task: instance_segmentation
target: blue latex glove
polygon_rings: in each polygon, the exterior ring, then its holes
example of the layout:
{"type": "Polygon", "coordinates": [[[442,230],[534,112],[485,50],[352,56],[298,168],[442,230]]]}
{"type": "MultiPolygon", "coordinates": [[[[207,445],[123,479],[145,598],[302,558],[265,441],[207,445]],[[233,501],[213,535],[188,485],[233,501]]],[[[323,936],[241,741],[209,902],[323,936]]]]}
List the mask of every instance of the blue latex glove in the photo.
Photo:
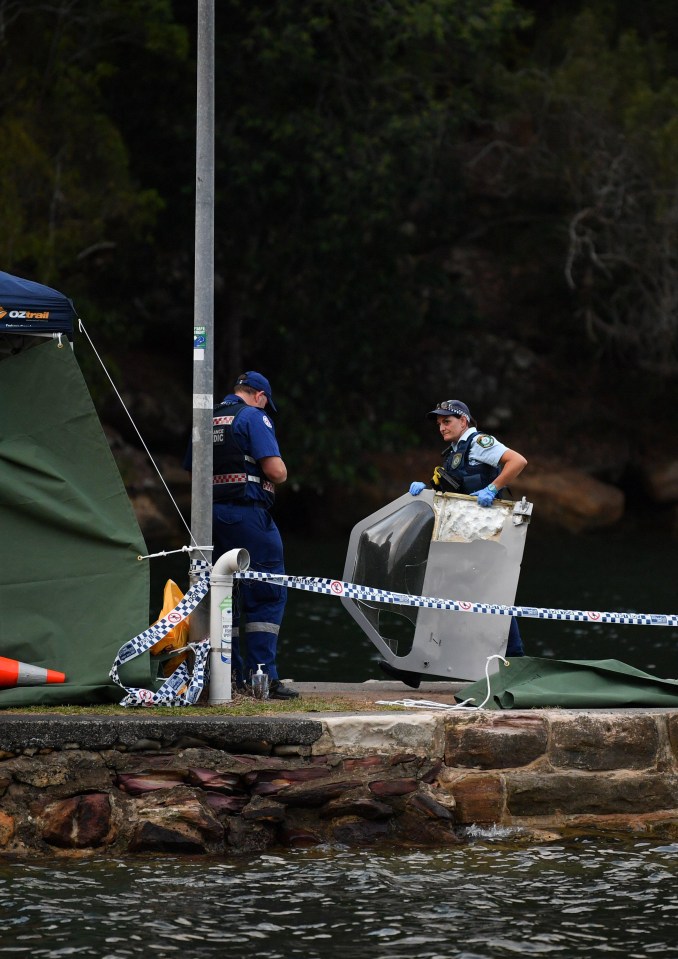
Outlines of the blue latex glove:
{"type": "Polygon", "coordinates": [[[409,493],[414,496],[418,495],[426,488],[426,484],[424,482],[416,481],[411,484],[409,489],[409,493]]]}
{"type": "Polygon", "coordinates": [[[483,507],[490,507],[492,504],[498,493],[497,487],[493,484],[489,484],[488,486],[477,493],[478,504],[483,507]]]}

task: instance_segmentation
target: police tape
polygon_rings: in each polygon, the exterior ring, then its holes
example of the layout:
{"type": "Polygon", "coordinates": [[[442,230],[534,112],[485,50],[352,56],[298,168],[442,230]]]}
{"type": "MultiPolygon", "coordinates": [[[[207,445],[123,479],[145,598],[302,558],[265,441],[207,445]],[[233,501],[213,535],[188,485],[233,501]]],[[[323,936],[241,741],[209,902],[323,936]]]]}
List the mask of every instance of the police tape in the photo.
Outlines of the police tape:
{"type": "MultiPolygon", "coordinates": [[[[119,704],[123,706],[190,706],[197,702],[207,680],[210,639],[188,644],[193,652],[193,668],[189,669],[187,662],[181,662],[175,671],[155,690],[126,686],[119,676],[119,668],[147,651],[190,615],[208,593],[210,587],[209,566],[206,562],[193,562],[192,571],[196,570],[201,577],[188,591],[174,608],[162,618],[122,646],[118,652],[109,673],[111,679],[125,691],[126,695],[119,704]]],[[[180,650],[174,650],[175,655],[180,650]]]]}
{"type": "Polygon", "coordinates": [[[557,609],[522,606],[511,606],[446,599],[399,593],[326,578],[267,573],[248,570],[234,573],[234,579],[245,580],[261,580],[297,589],[344,598],[381,603],[473,613],[543,619],[626,625],[661,626],[678,627],[678,614],[664,614],[557,609]]]}

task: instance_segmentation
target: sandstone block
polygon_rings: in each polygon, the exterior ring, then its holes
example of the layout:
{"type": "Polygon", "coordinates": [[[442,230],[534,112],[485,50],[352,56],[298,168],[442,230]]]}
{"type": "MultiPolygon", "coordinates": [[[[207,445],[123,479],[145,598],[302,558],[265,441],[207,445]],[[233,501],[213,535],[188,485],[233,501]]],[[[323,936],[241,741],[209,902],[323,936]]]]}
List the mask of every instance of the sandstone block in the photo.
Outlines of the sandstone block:
{"type": "Polygon", "coordinates": [[[596,714],[564,714],[563,719],[554,719],[551,724],[552,735],[549,756],[554,767],[573,768],[584,770],[642,769],[656,766],[658,760],[659,732],[656,720],[652,716],[596,714]]]}
{"type": "Polygon", "coordinates": [[[525,817],[538,816],[555,818],[580,814],[632,814],[675,809],[678,805],[678,777],[674,774],[641,774],[633,772],[620,772],[597,775],[583,772],[561,773],[526,773],[518,772],[507,777],[507,811],[512,816],[525,817]]]}
{"type": "Polygon", "coordinates": [[[543,756],[547,750],[548,736],[547,726],[543,717],[537,715],[521,714],[512,715],[503,713],[495,716],[488,715],[454,718],[446,723],[445,762],[447,766],[486,769],[513,768],[528,765],[543,756]]]}
{"type": "Polygon", "coordinates": [[[443,770],[439,779],[441,787],[453,796],[455,803],[455,819],[458,824],[489,824],[502,822],[505,808],[505,788],[502,776],[498,774],[478,773],[461,773],[450,770],[443,770]]]}

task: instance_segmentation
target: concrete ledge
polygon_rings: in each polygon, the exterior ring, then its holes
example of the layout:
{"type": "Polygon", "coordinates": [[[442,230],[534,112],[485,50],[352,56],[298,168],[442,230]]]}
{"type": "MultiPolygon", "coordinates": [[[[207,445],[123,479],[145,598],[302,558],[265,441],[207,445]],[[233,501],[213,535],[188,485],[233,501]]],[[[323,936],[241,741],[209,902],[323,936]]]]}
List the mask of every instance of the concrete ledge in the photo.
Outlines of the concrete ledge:
{"type": "Polygon", "coordinates": [[[104,717],[94,715],[90,717],[58,715],[40,716],[31,714],[2,716],[0,724],[0,750],[10,751],[37,748],[59,749],[66,743],[76,743],[84,749],[101,749],[133,746],[141,740],[154,740],[163,746],[176,746],[186,737],[199,739],[218,748],[240,747],[258,739],[274,745],[287,744],[310,745],[318,739],[324,730],[321,722],[300,717],[191,717],[186,710],[178,710],[176,716],[158,718],[151,713],[132,711],[127,715],[104,717]]]}

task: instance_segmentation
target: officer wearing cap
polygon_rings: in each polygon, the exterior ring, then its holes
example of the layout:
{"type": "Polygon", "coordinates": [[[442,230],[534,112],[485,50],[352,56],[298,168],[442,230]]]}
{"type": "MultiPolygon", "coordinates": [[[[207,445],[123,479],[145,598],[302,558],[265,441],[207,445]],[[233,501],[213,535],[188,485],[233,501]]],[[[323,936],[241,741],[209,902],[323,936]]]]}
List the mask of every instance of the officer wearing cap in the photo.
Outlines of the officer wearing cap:
{"type": "MultiPolygon", "coordinates": [[[[520,454],[497,441],[495,437],[479,431],[467,405],[460,400],[445,400],[427,414],[430,419],[436,418],[441,435],[448,445],[442,454],[444,458],[442,471],[436,470],[432,482],[434,489],[477,495],[479,506],[489,507],[497,496],[502,493],[527,465],[527,460],[520,454]]],[[[413,482],[409,490],[412,495],[417,495],[427,486],[422,482],[413,482]]]]}
{"type": "MultiPolygon", "coordinates": [[[[214,462],[213,471],[213,522],[214,560],[230,549],[246,548],[250,555],[250,570],[284,574],[283,546],[279,531],[269,512],[275,498],[275,486],[287,480],[287,469],[281,457],[273,425],[266,411],[277,412],[268,379],[256,371],[248,371],[239,376],[233,389],[213,411],[214,462]]],[[[286,601],[287,588],[267,581],[241,581],[239,588],[239,608],[234,610],[234,630],[233,668],[237,687],[243,690],[260,663],[269,677],[269,696],[274,699],[294,699],[299,692],[279,681],[276,663],[277,641],[286,601]],[[238,646],[241,616],[245,620],[244,637],[246,649],[244,665],[238,646]]]]}
{"type": "MultiPolygon", "coordinates": [[[[441,436],[448,445],[443,451],[443,466],[435,469],[431,484],[434,489],[440,492],[450,491],[477,496],[479,507],[490,507],[497,496],[507,495],[507,488],[525,468],[527,461],[521,454],[507,447],[489,434],[479,431],[467,405],[460,400],[447,400],[441,402],[427,414],[428,419],[436,419],[441,436]]],[[[523,655],[523,648],[516,619],[512,617],[506,654],[516,656],[523,655]]],[[[428,485],[418,481],[412,483],[409,489],[410,495],[417,496],[428,485]]]]}

